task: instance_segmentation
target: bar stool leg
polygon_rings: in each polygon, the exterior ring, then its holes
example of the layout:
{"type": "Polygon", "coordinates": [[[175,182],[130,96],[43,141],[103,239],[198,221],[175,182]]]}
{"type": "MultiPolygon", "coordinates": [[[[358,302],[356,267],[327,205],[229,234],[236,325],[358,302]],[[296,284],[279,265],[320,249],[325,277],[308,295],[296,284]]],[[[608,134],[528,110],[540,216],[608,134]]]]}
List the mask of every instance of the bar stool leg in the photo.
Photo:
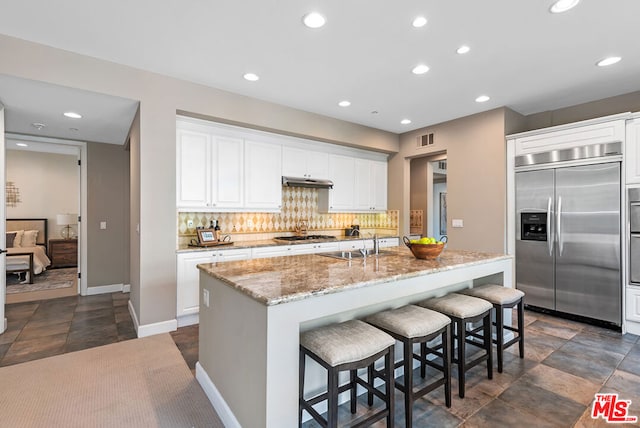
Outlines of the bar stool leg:
{"type": "MultiPolygon", "coordinates": [[[[408,428],[412,428],[413,400],[413,351],[411,341],[403,341],[404,349],[404,391],[405,413],[405,426],[408,428]]],[[[424,369],[424,365],[422,365],[422,369],[424,369]]]]}
{"type": "MultiPolygon", "coordinates": [[[[442,333],[443,353],[443,369],[445,380],[444,388],[445,390],[445,403],[447,408],[451,408],[451,379],[450,375],[451,367],[451,354],[452,334],[451,329],[449,325],[447,325],[445,332],[442,333]]],[[[422,369],[424,370],[424,365],[422,365],[422,369]]]]}
{"type": "Polygon", "coordinates": [[[455,323],[456,327],[458,350],[457,354],[459,391],[459,397],[464,399],[465,393],[465,371],[466,373],[465,360],[466,328],[466,323],[461,319],[456,319],[455,323]]]}
{"type": "Polygon", "coordinates": [[[328,371],[328,394],[327,401],[328,399],[327,420],[327,428],[337,428],[338,416],[338,371],[331,367],[328,371]]]}
{"type": "MultiPolygon", "coordinates": [[[[374,365],[372,364],[367,367],[367,381],[369,385],[373,385],[374,379],[374,365]]],[[[369,406],[373,406],[373,393],[369,392],[367,394],[367,402],[369,406]]]]}
{"type": "Polygon", "coordinates": [[[355,370],[351,370],[350,373],[350,410],[352,414],[356,414],[356,406],[357,394],[356,396],[357,389],[357,385],[356,381],[357,371],[355,370]]]}
{"type": "Polygon", "coordinates": [[[488,354],[487,365],[487,373],[488,379],[493,379],[493,369],[492,346],[492,328],[491,311],[485,316],[483,321],[484,329],[483,334],[484,338],[484,342],[485,348],[488,354]]]}
{"type": "Polygon", "coordinates": [[[524,358],[524,301],[522,298],[517,305],[518,320],[517,322],[518,326],[519,344],[519,356],[521,359],[524,358]]]}
{"type": "Polygon", "coordinates": [[[503,372],[503,352],[504,348],[503,346],[504,342],[503,329],[503,309],[501,305],[494,305],[496,321],[496,335],[497,361],[498,370],[499,374],[503,372]]]}
{"type": "Polygon", "coordinates": [[[386,404],[388,409],[387,422],[387,427],[393,427],[394,425],[395,414],[394,407],[394,394],[395,382],[394,371],[395,367],[394,358],[395,356],[394,347],[392,346],[387,353],[385,357],[386,380],[385,385],[385,392],[387,400],[386,404]]]}

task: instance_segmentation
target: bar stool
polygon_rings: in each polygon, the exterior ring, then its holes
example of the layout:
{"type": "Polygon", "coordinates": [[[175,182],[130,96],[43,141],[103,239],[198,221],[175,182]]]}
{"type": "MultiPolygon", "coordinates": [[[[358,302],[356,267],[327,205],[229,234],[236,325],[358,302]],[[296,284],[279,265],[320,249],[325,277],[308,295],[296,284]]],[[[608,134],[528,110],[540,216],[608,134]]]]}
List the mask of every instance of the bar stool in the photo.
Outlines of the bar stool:
{"type": "Polygon", "coordinates": [[[516,343],[519,345],[519,357],[524,359],[524,302],[523,298],[525,294],[521,291],[516,289],[499,285],[491,284],[460,291],[459,293],[483,299],[491,303],[495,309],[495,315],[496,337],[493,341],[496,345],[497,351],[497,364],[498,372],[502,374],[503,368],[503,350],[516,343]],[[504,309],[509,309],[517,306],[517,328],[509,326],[505,326],[503,318],[504,309]],[[503,334],[505,329],[517,333],[514,338],[505,343],[503,334]]]}
{"type": "MultiPolygon", "coordinates": [[[[394,368],[393,360],[395,340],[388,334],[360,320],[351,320],[342,323],[320,328],[302,333],[300,337],[299,390],[299,426],[302,426],[302,414],[305,409],[320,425],[332,428],[338,426],[338,397],[340,393],[350,390],[351,413],[355,413],[357,385],[361,385],[371,394],[375,395],[384,401],[386,407],[353,426],[367,426],[386,417],[388,427],[393,426],[394,410],[393,390],[394,368]],[[327,391],[309,399],[304,399],[305,356],[309,356],[327,370],[327,391]],[[358,376],[357,369],[370,367],[369,374],[373,369],[373,364],[383,356],[385,361],[384,371],[379,377],[385,381],[385,393],[373,387],[374,378],[365,381],[358,376]],[[312,406],[327,400],[327,419],[324,419],[312,406]],[[338,375],[340,371],[350,371],[350,381],[339,387],[338,375]]],[[[368,404],[372,405],[372,395],[368,404]]]]}
{"type": "MultiPolygon", "coordinates": [[[[440,313],[414,305],[409,305],[396,309],[377,313],[366,318],[365,321],[374,325],[387,333],[397,340],[403,343],[403,360],[396,363],[394,367],[403,367],[404,373],[404,385],[397,381],[394,386],[404,393],[405,415],[405,426],[408,428],[412,427],[412,413],[414,401],[439,387],[444,385],[446,406],[451,408],[450,345],[450,329],[451,319],[440,313]],[[441,371],[443,376],[418,390],[414,392],[413,381],[413,359],[421,361],[421,367],[427,364],[441,371]],[[428,342],[441,336],[442,352],[427,346],[428,342]],[[427,361],[427,352],[442,358],[443,364],[439,365],[432,361],[427,361]],[[413,344],[421,344],[421,355],[413,354],[413,344]]],[[[423,369],[420,375],[424,378],[425,374],[423,369]]]]}
{"type": "Polygon", "coordinates": [[[465,375],[467,370],[487,360],[487,375],[489,380],[493,378],[491,339],[491,311],[493,307],[490,303],[482,299],[455,293],[451,293],[442,297],[429,299],[419,303],[419,305],[442,313],[448,316],[452,319],[454,326],[452,333],[452,344],[457,346],[457,355],[452,361],[458,365],[459,397],[464,399],[465,391],[465,375]],[[465,353],[466,344],[470,344],[485,350],[482,355],[472,361],[466,362],[465,353]],[[482,333],[483,343],[481,344],[472,339],[467,339],[467,336],[478,337],[478,333],[467,329],[467,323],[474,323],[482,320],[482,333]]]}

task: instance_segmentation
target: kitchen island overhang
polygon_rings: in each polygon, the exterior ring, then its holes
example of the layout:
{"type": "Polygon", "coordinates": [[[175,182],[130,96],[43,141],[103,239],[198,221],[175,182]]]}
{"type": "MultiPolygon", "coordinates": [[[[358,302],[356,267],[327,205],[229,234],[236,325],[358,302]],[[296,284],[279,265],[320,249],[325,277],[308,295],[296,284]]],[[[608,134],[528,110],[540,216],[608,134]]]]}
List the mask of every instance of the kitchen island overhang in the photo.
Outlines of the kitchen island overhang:
{"type": "MultiPolygon", "coordinates": [[[[436,260],[417,260],[405,248],[395,248],[383,257],[373,257],[349,262],[315,255],[308,255],[200,265],[200,298],[199,359],[196,370],[196,376],[226,426],[261,427],[277,427],[296,426],[298,417],[298,357],[300,332],[323,325],[363,317],[372,313],[397,307],[471,286],[493,283],[513,287],[513,261],[512,256],[464,251],[447,250],[436,260]],[[209,306],[203,300],[204,289],[209,293],[209,306]]],[[[322,381],[322,371],[309,374],[317,383],[322,381]]]]}

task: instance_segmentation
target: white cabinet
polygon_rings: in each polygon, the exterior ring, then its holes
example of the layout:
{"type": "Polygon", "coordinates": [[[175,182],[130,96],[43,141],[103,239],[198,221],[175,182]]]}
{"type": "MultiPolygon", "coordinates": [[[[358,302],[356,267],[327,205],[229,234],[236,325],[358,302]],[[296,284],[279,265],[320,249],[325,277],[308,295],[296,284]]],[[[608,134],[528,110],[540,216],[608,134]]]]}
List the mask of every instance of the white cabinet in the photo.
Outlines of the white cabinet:
{"type": "Polygon", "coordinates": [[[399,238],[395,237],[396,238],[379,238],[378,242],[379,248],[400,246],[400,242],[399,238]]]}
{"type": "Polygon", "coordinates": [[[627,286],[626,291],[626,319],[630,321],[640,322],[640,287],[627,286]]]}
{"type": "Polygon", "coordinates": [[[333,181],[333,189],[320,191],[318,195],[318,206],[320,212],[353,211],[354,207],[355,179],[355,158],[348,156],[330,154],[329,157],[329,179],[333,181]]]}
{"type": "Polygon", "coordinates": [[[282,175],[286,176],[306,178],[326,179],[330,177],[329,172],[329,153],[313,151],[285,146],[282,149],[282,175]]]}
{"type": "Polygon", "coordinates": [[[281,146],[275,144],[249,141],[245,141],[245,202],[244,207],[248,209],[254,209],[264,211],[279,211],[282,206],[281,162],[282,162],[281,146]]]}
{"type": "Polygon", "coordinates": [[[252,253],[252,258],[256,259],[259,258],[266,258],[273,257],[286,256],[291,255],[291,245],[280,245],[276,246],[260,247],[253,248],[252,253]]]}
{"type": "Polygon", "coordinates": [[[198,264],[251,259],[251,249],[231,249],[211,251],[199,251],[177,254],[177,313],[178,327],[194,324],[198,324],[199,300],[199,275],[200,271],[196,268],[198,264]]]}
{"type": "Polygon", "coordinates": [[[209,133],[178,129],[176,137],[177,141],[177,207],[199,207],[206,206],[210,203],[211,197],[210,177],[211,167],[210,163],[211,151],[211,136],[209,133]]]}
{"type": "Polygon", "coordinates": [[[387,207],[387,163],[373,160],[361,159],[355,159],[355,209],[359,211],[386,211],[387,207]]]}
{"type": "Polygon", "coordinates": [[[366,240],[358,239],[360,240],[342,241],[339,244],[339,251],[351,251],[360,249],[365,248],[373,248],[373,241],[369,239],[370,240],[366,240]]]}
{"type": "Polygon", "coordinates": [[[624,159],[626,175],[626,184],[640,184],[640,117],[637,117],[627,122],[626,129],[626,138],[624,159]]]}
{"type": "Polygon", "coordinates": [[[217,209],[224,209],[237,208],[243,206],[244,154],[243,139],[224,137],[213,137],[211,165],[212,189],[211,202],[207,206],[217,209]]]}
{"type": "Polygon", "coordinates": [[[338,240],[333,242],[329,242],[309,244],[296,245],[292,245],[292,255],[309,254],[314,254],[324,252],[335,251],[339,251],[339,244],[338,240]]]}
{"type": "Polygon", "coordinates": [[[242,140],[228,137],[218,137],[208,132],[177,128],[177,208],[196,208],[210,211],[214,210],[236,208],[242,206],[243,200],[243,193],[244,149],[242,140]]]}

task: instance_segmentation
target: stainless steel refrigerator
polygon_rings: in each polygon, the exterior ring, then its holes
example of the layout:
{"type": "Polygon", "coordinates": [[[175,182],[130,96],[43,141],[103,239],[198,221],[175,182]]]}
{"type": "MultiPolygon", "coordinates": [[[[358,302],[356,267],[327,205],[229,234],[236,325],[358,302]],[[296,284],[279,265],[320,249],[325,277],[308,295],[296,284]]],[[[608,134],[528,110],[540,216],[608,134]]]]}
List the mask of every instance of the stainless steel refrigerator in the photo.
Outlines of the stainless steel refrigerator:
{"type": "Polygon", "coordinates": [[[571,162],[549,163],[539,169],[534,165],[527,165],[516,169],[516,287],[525,292],[525,304],[609,322],[621,326],[621,221],[620,217],[621,171],[620,162],[604,162],[601,157],[598,164],[585,164],[584,160],[571,167],[571,162]]]}

